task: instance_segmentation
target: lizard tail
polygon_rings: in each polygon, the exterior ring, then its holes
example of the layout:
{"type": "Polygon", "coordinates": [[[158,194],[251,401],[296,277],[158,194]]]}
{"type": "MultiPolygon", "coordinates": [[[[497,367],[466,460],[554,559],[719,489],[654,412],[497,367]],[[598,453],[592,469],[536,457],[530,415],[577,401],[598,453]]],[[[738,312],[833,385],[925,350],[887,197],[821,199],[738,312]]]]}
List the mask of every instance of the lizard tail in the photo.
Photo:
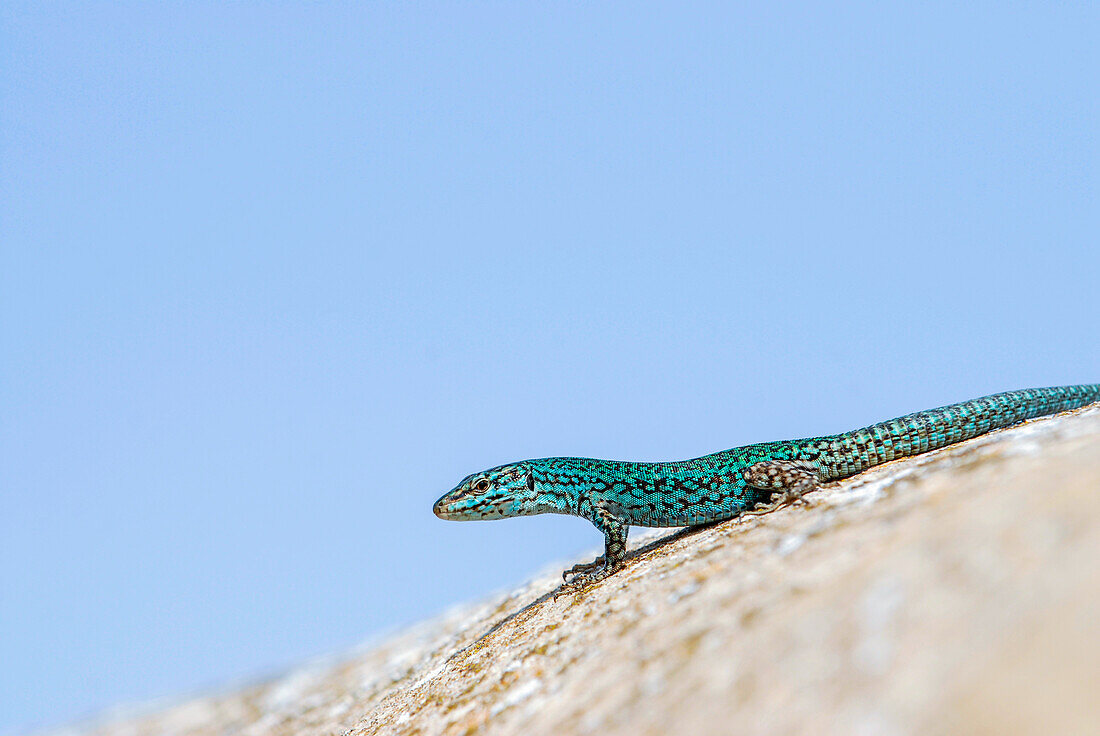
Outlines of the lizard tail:
{"type": "Polygon", "coordinates": [[[824,469],[829,477],[842,478],[894,459],[916,455],[970,439],[994,430],[1005,428],[1029,419],[1075,409],[1100,401],[1100,383],[1005,392],[903,416],[838,436],[834,467],[824,469]]]}

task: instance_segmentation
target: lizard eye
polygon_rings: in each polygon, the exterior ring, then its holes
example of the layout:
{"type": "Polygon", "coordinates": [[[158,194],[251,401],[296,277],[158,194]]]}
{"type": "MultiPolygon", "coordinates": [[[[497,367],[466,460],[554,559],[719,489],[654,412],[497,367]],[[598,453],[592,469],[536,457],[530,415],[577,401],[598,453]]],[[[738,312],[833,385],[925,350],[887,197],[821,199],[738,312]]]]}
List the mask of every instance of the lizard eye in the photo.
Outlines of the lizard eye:
{"type": "Polygon", "coordinates": [[[490,484],[487,478],[479,478],[473,485],[474,490],[481,492],[488,491],[490,484]]]}

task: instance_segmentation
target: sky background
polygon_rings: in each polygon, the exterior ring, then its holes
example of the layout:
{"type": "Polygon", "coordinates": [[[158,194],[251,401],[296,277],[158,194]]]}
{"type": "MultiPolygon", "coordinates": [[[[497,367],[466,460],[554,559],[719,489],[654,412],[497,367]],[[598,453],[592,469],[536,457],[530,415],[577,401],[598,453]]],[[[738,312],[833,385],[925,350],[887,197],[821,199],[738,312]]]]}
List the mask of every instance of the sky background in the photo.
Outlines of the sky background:
{"type": "Polygon", "coordinates": [[[590,523],[561,516],[459,525],[434,518],[431,503],[468,473],[511,460],[559,454],[649,460],[690,457],[751,442],[830,433],[999,390],[1100,380],[1098,215],[1100,11],[1083,3],[985,3],[966,8],[870,3],[823,9],[783,3],[623,3],[105,4],[4,2],[0,16],[0,733],[64,723],[121,703],[185,694],[279,671],[432,615],[600,547],[590,523]]]}

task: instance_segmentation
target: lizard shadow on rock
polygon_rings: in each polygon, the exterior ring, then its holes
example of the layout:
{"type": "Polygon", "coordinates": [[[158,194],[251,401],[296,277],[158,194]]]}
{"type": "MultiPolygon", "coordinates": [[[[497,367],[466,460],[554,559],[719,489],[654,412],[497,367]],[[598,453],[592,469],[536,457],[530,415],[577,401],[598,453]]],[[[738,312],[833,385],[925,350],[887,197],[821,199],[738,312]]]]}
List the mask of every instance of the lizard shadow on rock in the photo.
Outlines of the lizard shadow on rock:
{"type": "MultiPolygon", "coordinates": [[[[562,583],[514,611],[492,625],[472,642],[447,657],[446,662],[449,663],[467,652],[480,646],[486,639],[506,625],[527,612],[569,590],[566,584],[562,583]]],[[[657,538],[627,553],[624,563],[629,564],[634,559],[645,556],[652,552],[678,540],[683,539],[725,523],[738,524],[742,519],[735,518],[711,522],[679,529],[674,532],[657,538]]],[[[615,576],[624,572],[620,570],[612,575],[591,585],[597,585],[614,580],[615,576]]],[[[572,592],[579,592],[590,585],[572,589],[572,592]]]]}

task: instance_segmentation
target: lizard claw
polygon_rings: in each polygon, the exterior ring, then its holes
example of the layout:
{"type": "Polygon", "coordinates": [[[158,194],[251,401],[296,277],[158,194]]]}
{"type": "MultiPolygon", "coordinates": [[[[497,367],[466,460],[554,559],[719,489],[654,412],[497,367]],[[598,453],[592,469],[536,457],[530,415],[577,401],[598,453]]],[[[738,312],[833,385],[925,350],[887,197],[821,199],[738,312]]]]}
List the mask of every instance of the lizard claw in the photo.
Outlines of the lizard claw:
{"type": "Polygon", "coordinates": [[[570,589],[578,588],[605,578],[617,570],[622,565],[613,567],[607,564],[603,555],[589,563],[580,563],[563,572],[563,589],[570,589]]]}
{"type": "Polygon", "coordinates": [[[784,494],[776,492],[770,495],[768,502],[758,502],[753,509],[743,512],[741,516],[755,516],[764,515],[780,508],[784,494]]]}
{"type": "Polygon", "coordinates": [[[591,563],[578,563],[568,570],[562,572],[562,577],[564,582],[571,582],[570,577],[574,579],[588,575],[595,571],[605,567],[605,560],[604,556],[599,556],[591,563]]]}
{"type": "Polygon", "coordinates": [[[748,516],[757,516],[767,514],[790,505],[803,505],[807,503],[801,492],[793,489],[785,492],[772,494],[768,504],[758,504],[753,510],[744,512],[743,515],[748,516]]]}
{"type": "Polygon", "coordinates": [[[562,590],[570,590],[580,588],[592,583],[602,580],[612,574],[615,570],[605,566],[590,572],[580,572],[574,574],[563,582],[562,590]]]}

